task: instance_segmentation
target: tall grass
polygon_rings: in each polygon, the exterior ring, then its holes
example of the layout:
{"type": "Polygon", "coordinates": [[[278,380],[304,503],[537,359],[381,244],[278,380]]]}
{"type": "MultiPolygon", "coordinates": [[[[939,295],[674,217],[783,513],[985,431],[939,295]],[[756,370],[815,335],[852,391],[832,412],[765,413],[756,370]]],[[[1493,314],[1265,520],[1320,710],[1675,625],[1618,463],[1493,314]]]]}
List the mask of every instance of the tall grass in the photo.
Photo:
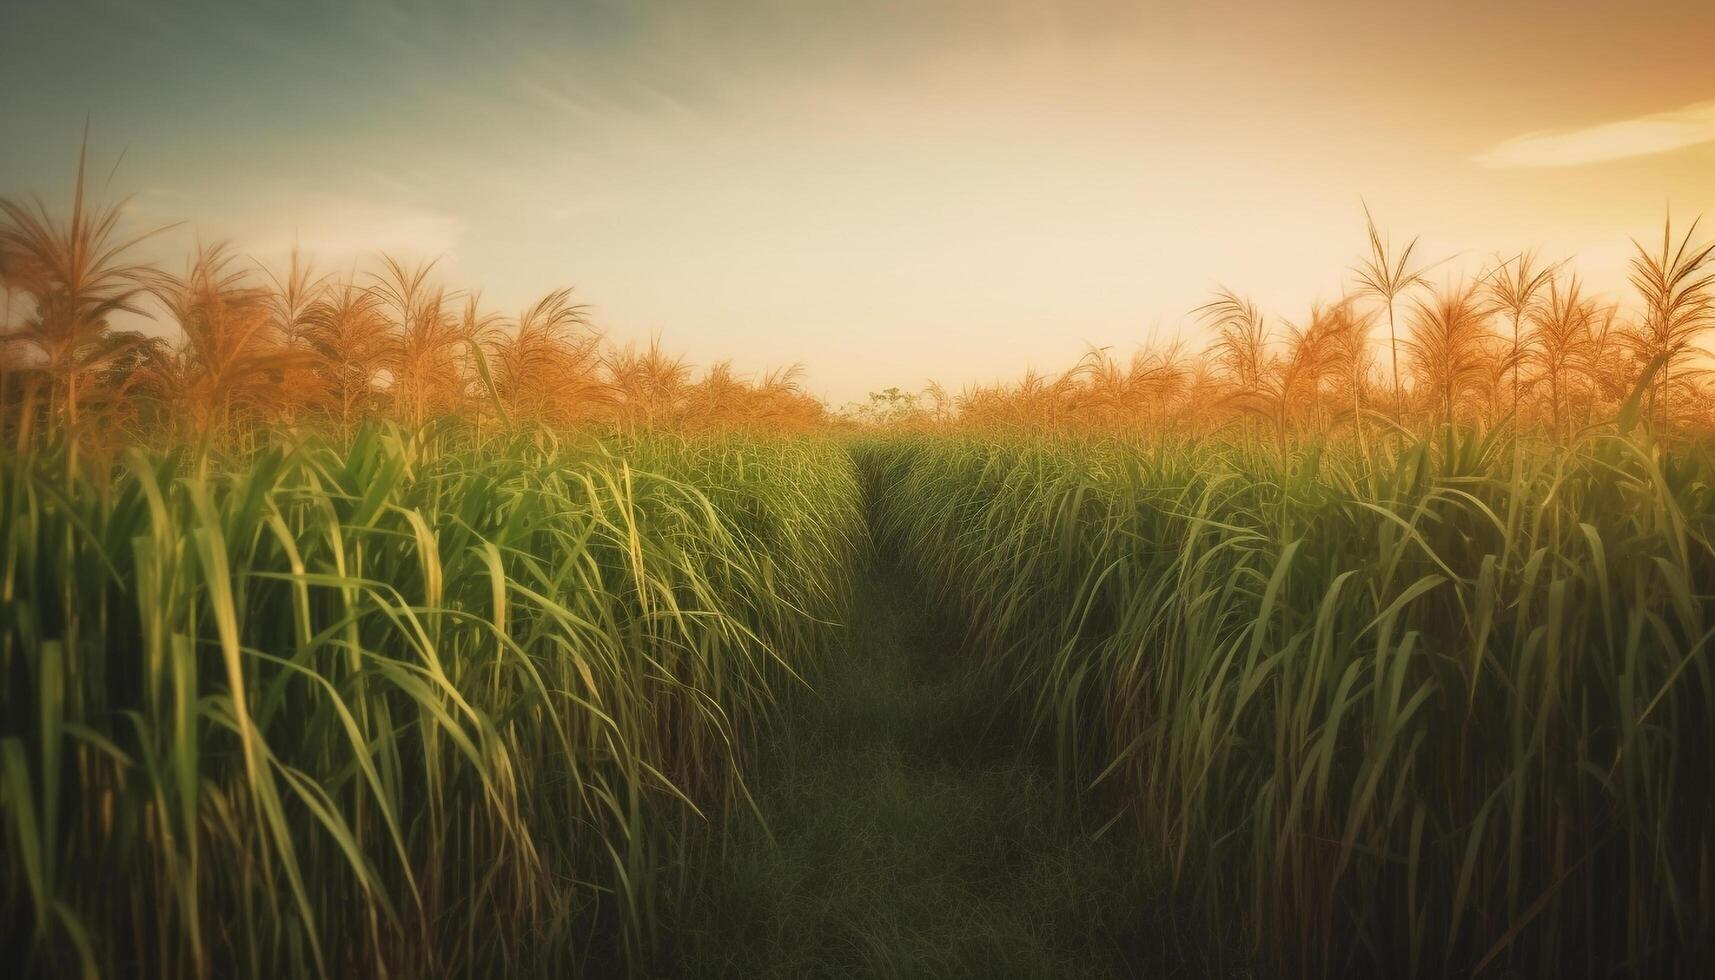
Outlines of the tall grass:
{"type": "Polygon", "coordinates": [[[863,533],[857,485],[844,450],[826,441],[560,441],[547,432],[478,444],[465,429],[435,426],[412,435],[371,424],[347,447],[319,436],[287,434],[245,458],[132,452],[109,471],[67,466],[49,449],[7,454],[0,471],[0,796],[6,956],[26,974],[103,976],[478,975],[559,971],[626,956],[651,943],[658,876],[677,861],[684,823],[741,803],[747,749],[768,722],[775,693],[826,643],[844,612],[853,555],[863,533]]]}
{"type": "MultiPolygon", "coordinates": [[[[687,820],[743,802],[747,752],[800,659],[816,655],[841,617],[865,511],[847,450],[811,432],[838,423],[790,369],[746,380],[722,362],[701,374],[659,345],[611,347],[566,289],[506,318],[437,283],[432,263],[325,278],[300,256],[270,273],[208,248],[177,277],[131,262],[116,210],[86,200],[82,159],[68,215],[0,198],[0,541],[0,805],[7,954],[35,973],[228,975],[524,972],[635,954],[652,943],[659,871],[675,863],[687,820]],[[171,321],[169,339],[115,332],[110,317],[147,311],[171,321]],[[710,433],[799,432],[793,443],[710,433]]],[[[1059,746],[1064,770],[1161,843],[1209,919],[1294,973],[1692,972],[1710,959],[1710,637],[1713,384],[1702,351],[1715,319],[1715,247],[1692,226],[1632,256],[1633,305],[1584,293],[1570,266],[1524,253],[1433,289],[1413,238],[1397,249],[1365,210],[1369,247],[1344,296],[1283,322],[1227,289],[1196,310],[1211,343],[1171,342],[1120,360],[1100,348],[1068,371],[949,393],[886,390],[845,420],[893,430],[861,450],[879,523],[1059,746]]]]}
{"type": "Polygon", "coordinates": [[[1254,946],[1272,971],[1306,975],[1689,975],[1709,965],[1715,914],[1711,875],[1712,737],[1715,459],[1703,448],[1668,456],[1646,438],[1609,425],[1567,444],[1512,446],[1503,435],[1454,430],[1361,455],[1347,445],[1282,448],[1252,440],[942,438],[875,442],[862,455],[885,494],[877,532],[905,544],[928,588],[966,623],[971,648],[1007,681],[1060,751],[1064,772],[1166,848],[1180,884],[1215,927],[1254,946]]]}

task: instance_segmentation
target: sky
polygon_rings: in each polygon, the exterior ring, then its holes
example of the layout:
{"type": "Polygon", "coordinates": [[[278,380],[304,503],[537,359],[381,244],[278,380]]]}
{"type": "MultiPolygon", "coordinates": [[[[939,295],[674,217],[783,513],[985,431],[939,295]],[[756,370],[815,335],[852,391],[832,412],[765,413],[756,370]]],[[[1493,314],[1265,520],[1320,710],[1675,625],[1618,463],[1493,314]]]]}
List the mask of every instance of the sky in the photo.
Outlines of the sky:
{"type": "Polygon", "coordinates": [[[1417,235],[1444,277],[1529,246],[1575,262],[1590,285],[1621,297],[1631,237],[1658,241],[1666,212],[1682,223],[1715,207],[1715,2],[1665,2],[1168,2],[969,0],[638,2],[159,2],[5,0],[0,6],[0,193],[64,205],[86,119],[99,183],[138,229],[184,222],[146,245],[148,256],[176,268],[195,242],[228,241],[261,263],[277,263],[294,242],[327,270],[365,269],[379,251],[431,260],[449,287],[480,289],[485,305],[508,312],[569,285],[614,342],[661,340],[701,366],[725,358],[747,373],[801,362],[809,389],[836,405],[887,386],[966,385],[1067,367],[1092,345],[1126,353],[1143,342],[1202,338],[1188,312],[1225,284],[1287,321],[1342,293],[1364,243],[1363,203],[1397,240],[1417,235]]]}

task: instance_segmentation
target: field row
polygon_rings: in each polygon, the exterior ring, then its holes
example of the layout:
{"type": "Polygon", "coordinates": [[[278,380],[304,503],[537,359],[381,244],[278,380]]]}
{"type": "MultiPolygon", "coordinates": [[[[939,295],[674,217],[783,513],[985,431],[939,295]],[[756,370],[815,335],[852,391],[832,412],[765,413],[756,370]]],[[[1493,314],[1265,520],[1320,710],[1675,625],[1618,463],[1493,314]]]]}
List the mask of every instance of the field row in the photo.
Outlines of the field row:
{"type": "Polygon", "coordinates": [[[488,975],[618,962],[651,942],[661,869],[679,866],[691,822],[742,801],[746,756],[799,662],[825,648],[843,613],[864,531],[857,485],[844,449],[818,441],[554,443],[544,436],[473,448],[455,431],[409,438],[370,427],[346,450],[315,437],[285,440],[236,466],[181,454],[129,457],[111,473],[70,473],[61,456],[12,457],[0,471],[0,718],[0,802],[8,827],[0,864],[6,895],[4,953],[32,974],[125,976],[488,975]]]}
{"type": "Polygon", "coordinates": [[[1469,435],[1368,459],[1351,450],[1286,454],[1253,445],[895,439],[866,446],[861,459],[881,494],[877,540],[897,542],[934,596],[963,623],[971,649],[1016,690],[1040,733],[1056,742],[1066,775],[1166,849],[1181,889],[1227,940],[1289,975],[1467,975],[1516,968],[1531,976],[1693,972],[1710,957],[1712,827],[1711,662],[1715,458],[1700,450],[1670,456],[1608,432],[1568,448],[1531,448],[1469,435]]]}

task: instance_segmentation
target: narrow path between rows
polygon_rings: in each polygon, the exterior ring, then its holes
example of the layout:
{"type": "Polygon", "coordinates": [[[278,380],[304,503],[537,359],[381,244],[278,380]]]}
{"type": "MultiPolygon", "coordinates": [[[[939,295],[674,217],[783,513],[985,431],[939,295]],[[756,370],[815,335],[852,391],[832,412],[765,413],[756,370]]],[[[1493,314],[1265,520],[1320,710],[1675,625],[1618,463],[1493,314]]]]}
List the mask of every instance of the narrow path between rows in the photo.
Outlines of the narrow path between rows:
{"type": "Polygon", "coordinates": [[[900,576],[881,571],[863,592],[845,648],[812,679],[817,694],[791,705],[786,733],[752,780],[762,820],[748,813],[736,815],[717,839],[680,921],[669,924],[673,942],[665,972],[679,977],[1078,977],[1179,975],[1160,900],[1160,877],[1117,843],[1090,840],[1067,814],[1051,773],[996,721],[995,700],[964,667],[952,644],[934,635],[925,612],[900,576]]]}

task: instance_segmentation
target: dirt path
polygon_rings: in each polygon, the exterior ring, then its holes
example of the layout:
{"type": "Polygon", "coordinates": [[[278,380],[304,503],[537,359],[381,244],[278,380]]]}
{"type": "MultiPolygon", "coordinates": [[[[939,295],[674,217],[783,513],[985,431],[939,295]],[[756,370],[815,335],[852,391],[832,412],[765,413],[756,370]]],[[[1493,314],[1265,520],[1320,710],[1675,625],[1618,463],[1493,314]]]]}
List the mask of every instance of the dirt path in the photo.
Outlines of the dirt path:
{"type": "Polygon", "coordinates": [[[789,735],[753,781],[764,823],[747,814],[730,823],[683,920],[674,924],[671,974],[686,977],[1078,977],[1179,975],[1158,904],[1159,877],[1116,844],[1090,841],[1060,809],[1064,797],[1044,768],[1018,751],[1015,739],[996,730],[992,698],[962,669],[955,650],[932,634],[922,609],[897,576],[882,575],[865,591],[845,653],[813,679],[819,696],[793,706],[789,735]]]}

